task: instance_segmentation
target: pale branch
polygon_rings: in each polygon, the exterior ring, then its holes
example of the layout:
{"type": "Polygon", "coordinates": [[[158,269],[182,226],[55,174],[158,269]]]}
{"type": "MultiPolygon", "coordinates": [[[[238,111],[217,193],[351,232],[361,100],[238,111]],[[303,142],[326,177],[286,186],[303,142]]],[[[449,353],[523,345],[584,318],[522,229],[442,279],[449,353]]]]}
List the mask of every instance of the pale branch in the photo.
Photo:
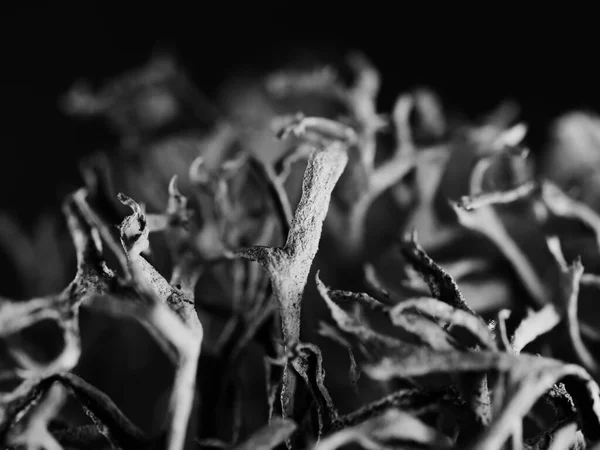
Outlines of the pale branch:
{"type": "MultiPolygon", "coordinates": [[[[483,193],[483,176],[494,156],[494,155],[479,159],[471,174],[471,191],[474,195],[461,198],[458,202],[450,202],[456,214],[461,225],[482,234],[495,244],[498,249],[514,268],[517,275],[536,306],[542,307],[550,296],[547,287],[542,281],[529,260],[524,254],[509,234],[493,206],[497,204],[507,204],[522,199],[529,199],[537,190],[537,183],[527,182],[512,189],[483,193]]],[[[522,158],[523,153],[511,154],[508,156],[522,158]]]]}
{"type": "Polygon", "coordinates": [[[132,285],[140,293],[157,297],[163,303],[167,304],[177,313],[184,323],[201,334],[202,328],[197,315],[193,295],[193,289],[184,292],[170,285],[141,254],[149,245],[148,237],[150,232],[145,215],[139,205],[133,200],[121,193],[118,199],[132,209],[132,214],[124,219],[120,226],[121,241],[127,258],[132,285]]]}
{"type": "Polygon", "coordinates": [[[581,277],[584,271],[580,258],[576,259],[569,267],[565,259],[560,245],[560,241],[556,238],[548,238],[548,246],[554,258],[559,269],[559,289],[557,297],[555,301],[566,323],[570,343],[580,363],[591,373],[597,376],[600,372],[600,367],[594,356],[582,340],[579,324],[578,309],[578,301],[581,277]]]}
{"type": "MultiPolygon", "coordinates": [[[[107,395],[77,376],[71,373],[59,373],[48,377],[33,381],[27,389],[27,393],[9,404],[5,410],[7,414],[0,429],[0,441],[10,435],[14,436],[21,433],[23,417],[27,416],[28,412],[35,408],[41,398],[48,393],[51,388],[59,386],[67,389],[77,400],[86,413],[94,418],[95,423],[94,428],[101,432],[101,439],[106,444],[107,439],[113,444],[126,448],[144,448],[159,436],[148,436],[128,419],[107,395]]],[[[50,430],[62,444],[65,432],[50,430]]],[[[87,436],[78,436],[84,440],[87,436]]]]}
{"type": "Polygon", "coordinates": [[[550,181],[546,180],[541,185],[541,199],[550,212],[556,216],[569,218],[578,220],[592,231],[594,234],[598,251],[600,252],[600,215],[587,205],[570,197],[555,184],[550,181]]]}
{"type": "Polygon", "coordinates": [[[148,289],[148,303],[140,303],[126,302],[107,296],[98,297],[93,300],[96,306],[106,310],[114,315],[123,315],[132,317],[144,324],[148,330],[170,357],[174,358],[176,369],[174,381],[171,393],[168,412],[167,449],[172,450],[182,450],[185,442],[188,424],[194,400],[197,365],[200,354],[203,332],[200,323],[196,316],[196,323],[187,323],[170,308],[165,305],[159,295],[148,289]],[[171,350],[166,349],[175,349],[175,353],[171,350]]]}
{"type": "Polygon", "coordinates": [[[510,338],[510,347],[515,353],[519,353],[529,344],[541,336],[549,332],[557,326],[561,320],[561,314],[554,304],[549,303],[537,311],[530,314],[521,321],[510,338]]]}
{"type": "Polygon", "coordinates": [[[62,447],[48,429],[49,423],[60,411],[66,400],[66,392],[63,386],[56,383],[51,386],[43,393],[39,402],[31,407],[28,414],[12,428],[7,433],[4,444],[8,446],[22,446],[29,449],[62,450],[62,447]]]}
{"type": "Polygon", "coordinates": [[[345,140],[340,141],[348,136],[353,137],[352,131],[338,124],[316,118],[307,118],[300,121],[297,125],[286,128],[281,135],[310,133],[317,134],[318,140],[326,140],[324,149],[315,151],[309,159],[302,186],[302,196],[295,212],[286,242],[282,248],[256,247],[240,250],[237,255],[259,262],[266,268],[270,275],[274,292],[280,305],[285,342],[293,343],[299,339],[300,327],[300,303],[311,265],[318,248],[323,222],[327,213],[331,193],[345,166],[347,159],[346,149],[348,144],[345,140]],[[335,140],[327,142],[327,137],[335,135],[335,140]]]}
{"type": "Polygon", "coordinates": [[[496,191],[463,197],[458,201],[456,203],[456,207],[464,209],[466,211],[470,211],[487,206],[491,205],[512,203],[521,199],[530,197],[538,188],[537,182],[530,181],[522,184],[512,189],[504,191],[496,191]]]}
{"type": "MultiPolygon", "coordinates": [[[[293,134],[313,142],[319,146],[310,156],[305,172],[302,187],[302,195],[295,212],[285,244],[282,248],[262,247],[254,247],[238,250],[238,256],[261,263],[270,276],[273,292],[279,304],[283,335],[286,346],[294,345],[300,341],[300,325],[301,303],[308,276],[319,245],[323,225],[328,209],[332,191],[343,171],[348,159],[347,147],[356,140],[356,136],[352,130],[336,122],[319,118],[302,118],[283,129],[279,134],[282,138],[293,134]]],[[[282,407],[285,415],[289,415],[293,409],[293,399],[296,381],[287,363],[282,378],[282,407]]]]}
{"type": "Polygon", "coordinates": [[[11,373],[25,379],[51,375],[58,372],[71,370],[77,363],[81,353],[78,319],[78,313],[81,302],[89,295],[108,292],[111,287],[114,275],[106,266],[102,257],[102,247],[95,230],[86,224],[75,200],[80,192],[76,192],[64,202],[63,209],[77,256],[77,268],[75,276],[71,283],[58,294],[18,302],[6,299],[0,299],[0,335],[6,339],[8,351],[18,363],[18,368],[7,370],[11,373]],[[12,336],[42,320],[52,320],[62,329],[64,344],[61,352],[53,359],[45,363],[36,362],[27,353],[15,346],[11,345],[12,336]]]}
{"type": "Polygon", "coordinates": [[[408,94],[404,94],[397,99],[393,112],[393,118],[395,126],[396,138],[396,142],[393,154],[391,158],[379,166],[375,168],[370,178],[370,196],[375,198],[398,182],[403,179],[414,166],[415,145],[413,141],[412,130],[410,124],[410,114],[414,107],[414,99],[408,94]]]}
{"type": "Polygon", "coordinates": [[[387,190],[402,180],[414,167],[414,159],[415,147],[413,142],[409,119],[413,106],[413,98],[407,94],[402,96],[397,100],[393,114],[396,130],[396,145],[392,156],[387,160],[376,167],[374,166],[375,140],[374,131],[372,136],[363,131],[363,134],[359,134],[359,150],[362,156],[361,162],[367,177],[367,182],[363,190],[350,206],[347,212],[336,209],[336,213],[345,216],[335,221],[344,229],[335,231],[344,236],[344,247],[354,253],[362,251],[367,214],[373,202],[387,190]],[[369,156],[370,151],[374,156],[369,156]]]}
{"type": "MultiPolygon", "coordinates": [[[[185,438],[188,420],[193,402],[197,363],[202,339],[202,327],[196,314],[193,301],[171,286],[140,254],[148,248],[148,227],[143,209],[132,200],[122,195],[119,199],[132,208],[133,213],[124,220],[120,227],[122,248],[118,247],[108,228],[94,213],[85,200],[85,191],[79,190],[65,204],[64,209],[75,246],[78,259],[77,273],[73,282],[60,295],[43,300],[45,307],[53,306],[58,316],[57,320],[65,331],[65,349],[58,360],[45,367],[35,369],[13,395],[3,397],[3,403],[18,400],[19,396],[27,396],[35,375],[45,377],[72,369],[78,360],[80,351],[77,310],[82,301],[94,295],[103,299],[95,305],[107,308],[113,313],[130,315],[144,323],[168,354],[175,356],[176,372],[169,414],[168,449],[178,450],[182,448],[185,438]],[[108,293],[122,289],[116,281],[114,273],[107,269],[103,259],[100,235],[107,241],[122,265],[127,285],[140,295],[144,301],[140,302],[129,298],[116,300],[108,293]],[[66,361],[64,355],[69,348],[66,361]],[[179,313],[180,320],[173,312],[179,313]]],[[[37,313],[40,301],[36,299],[23,306],[8,308],[6,303],[1,304],[4,311],[16,311],[18,317],[26,314],[44,318],[44,313],[37,313]]],[[[31,366],[29,357],[16,349],[14,353],[20,362],[31,366]]],[[[14,322],[27,326],[32,320],[24,320],[14,322]]],[[[3,315],[3,321],[9,316],[3,315]]]]}

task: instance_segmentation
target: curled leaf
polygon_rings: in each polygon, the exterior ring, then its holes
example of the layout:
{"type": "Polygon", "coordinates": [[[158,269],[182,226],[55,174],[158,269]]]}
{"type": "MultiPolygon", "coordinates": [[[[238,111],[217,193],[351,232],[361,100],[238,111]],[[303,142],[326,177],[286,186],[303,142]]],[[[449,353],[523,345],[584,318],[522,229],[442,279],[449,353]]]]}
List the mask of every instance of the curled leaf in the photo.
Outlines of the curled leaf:
{"type": "Polygon", "coordinates": [[[352,336],[358,340],[359,348],[364,355],[368,357],[379,356],[391,352],[392,350],[402,348],[405,344],[401,341],[389,336],[383,335],[362,324],[359,319],[350,314],[334,302],[330,296],[330,291],[321,281],[317,272],[316,279],[317,287],[321,296],[325,301],[338,327],[344,332],[352,336]]]}
{"type": "Polygon", "coordinates": [[[482,349],[491,350],[496,350],[496,345],[494,339],[488,327],[481,318],[463,310],[455,308],[436,299],[424,298],[408,300],[397,305],[391,309],[390,316],[393,323],[397,323],[402,320],[403,314],[410,309],[415,309],[450,325],[454,328],[460,328],[469,332],[472,337],[482,349]]]}
{"type": "Polygon", "coordinates": [[[578,366],[565,364],[555,360],[527,355],[513,355],[505,353],[485,352],[438,352],[417,346],[383,359],[379,363],[366,365],[365,371],[372,379],[383,380],[420,376],[437,373],[483,372],[491,371],[508,372],[513,383],[518,383],[519,391],[507,401],[500,416],[496,417],[487,431],[478,438],[471,448],[497,448],[508,438],[514,427],[515,420],[520,420],[531,408],[536,401],[556,383],[562,379],[568,380],[567,388],[571,394],[582,418],[585,436],[597,436],[600,432],[600,401],[598,386],[584,369],[578,366]]]}
{"type": "Polygon", "coordinates": [[[452,277],[448,274],[430,258],[417,242],[417,237],[416,230],[405,236],[401,246],[401,252],[403,256],[407,261],[423,278],[427,283],[433,297],[456,308],[461,309],[474,315],[476,315],[474,311],[469,307],[452,277]]]}
{"type": "Polygon", "coordinates": [[[323,358],[318,347],[312,344],[298,344],[294,350],[297,355],[292,360],[292,365],[296,371],[304,381],[309,390],[316,405],[317,411],[319,428],[317,438],[318,439],[325,433],[329,431],[338,418],[338,413],[324,383],[325,377],[325,372],[323,368],[323,358]]]}

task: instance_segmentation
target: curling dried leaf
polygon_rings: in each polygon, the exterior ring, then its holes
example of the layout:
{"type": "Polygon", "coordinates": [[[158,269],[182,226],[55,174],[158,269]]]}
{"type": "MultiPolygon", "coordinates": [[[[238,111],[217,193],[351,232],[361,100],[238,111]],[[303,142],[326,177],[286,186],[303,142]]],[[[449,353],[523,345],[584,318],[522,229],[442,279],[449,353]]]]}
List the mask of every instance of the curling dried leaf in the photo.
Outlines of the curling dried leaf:
{"type": "Polygon", "coordinates": [[[407,413],[394,409],[390,409],[379,416],[370,419],[356,426],[339,431],[322,440],[313,450],[335,450],[353,443],[365,449],[395,449],[399,442],[429,446],[436,448],[450,448],[451,440],[446,436],[407,413]]]}
{"type": "Polygon", "coordinates": [[[405,346],[403,342],[389,336],[382,335],[365,325],[357,318],[347,312],[333,301],[330,295],[330,291],[321,281],[317,272],[316,279],[317,287],[321,296],[325,301],[337,325],[341,330],[357,339],[361,352],[367,357],[377,357],[390,352],[395,349],[399,349],[405,346]]]}
{"type": "Polygon", "coordinates": [[[188,326],[194,328],[202,335],[202,327],[198,319],[193,300],[193,289],[182,292],[170,285],[155,268],[144,259],[140,252],[149,247],[149,230],[144,212],[134,200],[120,194],[119,199],[133,210],[132,214],[124,219],[120,227],[123,246],[128,258],[130,271],[138,290],[146,294],[151,294],[170,306],[188,326]]]}
{"type": "Polygon", "coordinates": [[[174,175],[169,184],[169,200],[164,214],[148,216],[149,223],[164,224],[163,228],[151,229],[151,231],[164,231],[173,262],[173,269],[170,283],[186,293],[188,297],[192,297],[196,283],[204,271],[205,266],[219,260],[229,258],[233,255],[227,248],[223,241],[223,237],[218,225],[207,212],[203,226],[199,229],[188,207],[188,201],[179,191],[177,187],[177,179],[174,175]]]}
{"type": "Polygon", "coordinates": [[[123,194],[119,194],[118,199],[125,205],[132,209],[132,214],[126,217],[123,221],[120,227],[121,241],[124,248],[130,258],[136,258],[149,249],[149,241],[148,239],[150,230],[147,224],[146,217],[144,212],[138,203],[123,194]]]}
{"type": "Polygon", "coordinates": [[[232,450],[271,450],[288,440],[297,428],[296,424],[292,421],[288,419],[275,419],[270,421],[270,423],[256,432],[243,443],[235,446],[232,450]]]}
{"type": "MultiPolygon", "coordinates": [[[[399,310],[395,308],[391,311],[390,316],[392,323],[396,326],[417,337],[422,344],[438,350],[447,350],[459,348],[460,344],[452,335],[448,330],[444,328],[431,317],[422,313],[421,310],[409,311],[415,305],[404,305],[404,302],[400,304],[403,308],[399,310]]],[[[412,303],[412,300],[407,301],[412,303]]]]}
{"type": "MultiPolygon", "coordinates": [[[[494,338],[490,332],[489,328],[481,318],[463,310],[455,308],[436,299],[424,298],[408,300],[397,305],[390,310],[390,317],[393,323],[398,325],[402,325],[406,316],[406,311],[410,309],[415,309],[450,325],[468,331],[478,345],[487,350],[495,350],[496,346],[494,338]]],[[[443,350],[444,346],[437,347],[433,346],[431,347],[443,350]]],[[[441,325],[439,328],[442,331],[441,325]]]]}
{"type": "Polygon", "coordinates": [[[385,313],[389,311],[390,307],[376,300],[365,293],[358,293],[340,290],[330,290],[328,292],[329,297],[337,304],[343,304],[348,306],[359,305],[367,310],[378,311],[385,313]]]}
{"type": "Polygon", "coordinates": [[[372,378],[383,381],[395,378],[414,377],[438,373],[487,372],[492,370],[509,374],[513,383],[517,383],[519,387],[518,395],[510,397],[504,407],[502,414],[494,419],[491,428],[478,438],[478,444],[472,448],[496,448],[506,440],[514,426],[514,420],[520,420],[529,411],[535,402],[557,382],[564,378],[568,389],[581,415],[585,436],[600,436],[600,402],[597,385],[586,371],[579,366],[566,364],[556,360],[528,355],[512,355],[507,353],[485,352],[439,352],[415,346],[403,352],[384,358],[379,362],[365,366],[365,371],[372,378]]]}
{"type": "Polygon", "coordinates": [[[450,275],[448,274],[430,258],[417,241],[416,230],[410,234],[406,235],[402,243],[401,250],[402,255],[423,278],[427,283],[433,297],[458,309],[461,309],[474,315],[477,315],[468,305],[462,295],[457,285],[450,275]]]}
{"type": "Polygon", "coordinates": [[[365,283],[367,288],[371,291],[373,296],[379,301],[385,304],[391,303],[392,294],[385,287],[383,282],[380,278],[375,268],[372,264],[365,264],[364,269],[365,283]]]}
{"type": "Polygon", "coordinates": [[[511,373],[511,381],[517,388],[516,392],[507,399],[501,412],[496,416],[488,429],[474,440],[470,448],[476,449],[483,448],[499,448],[509,437],[516,424],[520,422],[541,396],[554,386],[559,380],[567,377],[584,385],[587,391],[574,399],[582,418],[582,426],[584,434],[590,438],[595,439],[599,438],[598,423],[600,408],[598,401],[598,387],[585,370],[578,366],[561,364],[555,364],[554,366],[522,368],[519,374],[511,373]],[[587,407],[591,407],[589,411],[582,410],[587,407]]]}
{"type": "Polygon", "coordinates": [[[296,371],[304,381],[309,390],[316,405],[317,411],[319,428],[317,438],[328,432],[333,424],[338,418],[338,413],[324,383],[325,377],[325,372],[323,368],[323,358],[318,347],[311,344],[298,344],[295,349],[297,355],[292,360],[292,365],[296,371]]]}

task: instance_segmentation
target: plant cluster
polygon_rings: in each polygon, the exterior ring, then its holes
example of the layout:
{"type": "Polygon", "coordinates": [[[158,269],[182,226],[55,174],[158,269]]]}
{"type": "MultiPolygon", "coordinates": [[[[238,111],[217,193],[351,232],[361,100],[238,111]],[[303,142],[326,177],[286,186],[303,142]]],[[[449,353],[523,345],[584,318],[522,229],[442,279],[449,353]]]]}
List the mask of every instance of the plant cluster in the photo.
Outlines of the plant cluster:
{"type": "MultiPolygon", "coordinates": [[[[1,377],[0,438],[4,448],[46,449],[99,448],[180,450],[186,448],[287,449],[543,449],[600,448],[599,334],[592,312],[600,289],[600,216],[590,205],[537,171],[523,142],[527,131],[509,102],[478,122],[448,116],[432,91],[420,88],[400,95],[389,115],[377,112],[380,74],[364,56],[354,52],[347,58],[348,81],[329,66],[310,71],[286,69],[269,75],[239,98],[240,111],[248,101],[264,111],[260,116],[213,109],[174,61],[161,56],[142,69],[119,78],[98,92],[78,83],[62,104],[69,114],[106,119],[121,139],[116,152],[99,152],[81,162],[84,186],[65,198],[62,210],[76,256],[76,274],[64,289],[48,294],[66,260],[44,231],[60,228],[58,220],[46,219],[31,237],[8,216],[2,216],[2,244],[33,294],[26,300],[0,298],[1,377]],[[152,427],[141,427],[114,399],[84,378],[85,364],[112,364],[85,344],[85,329],[105,320],[113,320],[122,337],[145,353],[154,340],[169,382],[145,393],[157,419],[152,427]],[[572,255],[585,236],[585,259],[572,255]],[[37,255],[50,253],[54,263],[41,265],[37,255]],[[46,349],[51,339],[59,342],[56,352],[46,349]],[[261,390],[247,388],[258,377],[261,390]]],[[[148,380],[159,376],[150,365],[141,368],[148,380]]]]}

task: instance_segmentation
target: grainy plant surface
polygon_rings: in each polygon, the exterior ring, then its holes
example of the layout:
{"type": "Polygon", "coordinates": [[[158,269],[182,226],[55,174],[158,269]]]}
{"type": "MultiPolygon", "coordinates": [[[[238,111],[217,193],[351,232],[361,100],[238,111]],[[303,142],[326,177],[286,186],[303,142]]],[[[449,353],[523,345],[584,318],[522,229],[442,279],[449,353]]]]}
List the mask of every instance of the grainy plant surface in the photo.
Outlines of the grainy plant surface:
{"type": "Polygon", "coordinates": [[[118,146],[81,158],[82,185],[64,198],[62,213],[41,215],[34,229],[26,229],[11,214],[0,215],[0,250],[10,259],[21,284],[22,298],[0,298],[0,444],[11,449],[368,449],[600,449],[600,307],[600,144],[600,119],[588,113],[569,113],[552,124],[553,139],[543,151],[529,152],[526,127],[515,104],[505,102],[485,117],[470,121],[446,111],[435,93],[423,87],[400,93],[391,111],[377,110],[380,74],[364,55],[351,52],[342,65],[286,66],[275,72],[232,82],[217,108],[208,102],[175,60],[164,55],[95,89],[80,81],[62,97],[61,109],[75,121],[102,120],[119,138],[118,146]]]}

